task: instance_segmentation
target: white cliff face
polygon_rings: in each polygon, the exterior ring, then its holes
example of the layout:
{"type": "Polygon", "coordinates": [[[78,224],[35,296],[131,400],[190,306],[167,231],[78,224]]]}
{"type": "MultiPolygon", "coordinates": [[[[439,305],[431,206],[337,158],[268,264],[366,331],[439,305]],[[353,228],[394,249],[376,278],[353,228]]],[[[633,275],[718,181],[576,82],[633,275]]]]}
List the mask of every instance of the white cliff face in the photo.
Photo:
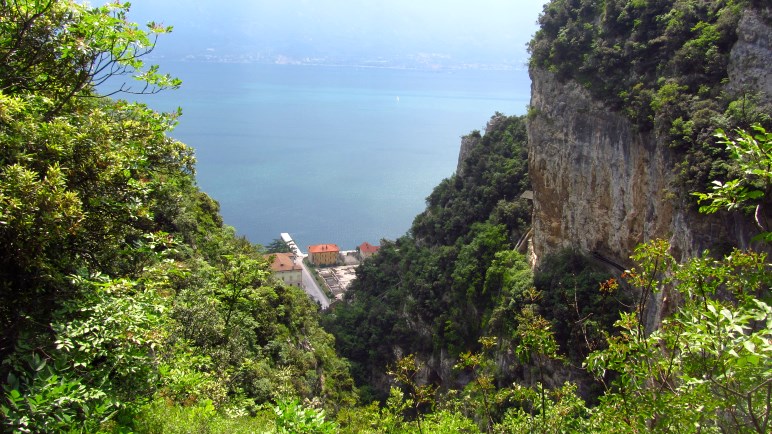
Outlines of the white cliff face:
{"type": "MultiPolygon", "coordinates": [[[[629,257],[636,245],[654,238],[669,238],[677,259],[692,256],[718,243],[746,246],[749,242],[749,224],[735,216],[723,215],[708,217],[697,214],[690,206],[675,198],[678,189],[673,171],[674,157],[666,144],[652,133],[639,133],[626,117],[611,110],[592,98],[588,91],[573,81],[561,83],[548,71],[532,69],[531,111],[528,124],[529,148],[529,169],[534,195],[532,248],[535,265],[546,255],[568,247],[598,254],[623,266],[630,266],[629,257]]],[[[741,20],[738,29],[738,40],[731,53],[727,89],[735,95],[754,94],[765,111],[772,101],[772,30],[769,23],[769,12],[747,11],[741,20]]]]}

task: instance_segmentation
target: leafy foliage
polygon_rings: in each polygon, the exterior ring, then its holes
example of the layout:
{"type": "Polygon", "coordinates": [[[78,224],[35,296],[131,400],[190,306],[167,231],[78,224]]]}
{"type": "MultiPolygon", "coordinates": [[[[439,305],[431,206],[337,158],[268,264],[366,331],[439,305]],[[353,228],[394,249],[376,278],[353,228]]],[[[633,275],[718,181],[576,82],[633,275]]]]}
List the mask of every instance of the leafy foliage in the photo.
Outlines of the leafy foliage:
{"type": "Polygon", "coordinates": [[[700,203],[709,202],[700,208],[700,212],[713,213],[723,209],[730,210],[742,209],[753,212],[757,225],[762,232],[758,237],[771,243],[769,218],[767,209],[772,198],[772,140],[772,135],[759,125],[754,125],[755,134],[741,130],[735,131],[739,137],[735,140],[729,139],[723,131],[719,130],[716,135],[720,143],[726,145],[728,153],[737,165],[737,171],[742,174],[741,178],[731,179],[724,183],[718,180],[714,181],[713,191],[708,193],[694,193],[700,203]]]}
{"type": "Polygon", "coordinates": [[[545,257],[534,274],[534,287],[541,292],[540,308],[542,313],[552,324],[557,342],[561,345],[562,353],[569,356],[575,363],[579,363],[592,351],[603,347],[604,333],[611,332],[620,310],[627,310],[632,301],[626,292],[617,289],[599,290],[602,284],[609,281],[608,271],[592,263],[586,256],[570,250],[566,250],[559,253],[545,257]]]}
{"type": "Polygon", "coordinates": [[[292,401],[288,402],[281,402],[274,408],[277,415],[276,421],[278,433],[285,434],[306,433],[331,434],[336,432],[336,425],[330,421],[325,421],[323,411],[301,407],[297,401],[292,401]]]}
{"type": "Polygon", "coordinates": [[[114,92],[156,92],[162,89],[178,87],[181,81],[159,73],[157,65],[146,66],[141,58],[153,50],[158,35],[171,31],[171,28],[149,22],[145,31],[125,18],[131,4],[115,2],[94,8],[69,0],[32,1],[28,0],[13,0],[0,3],[0,14],[4,17],[0,39],[0,86],[8,94],[34,94],[48,98],[54,103],[46,109],[46,119],[59,113],[72,98],[89,95],[95,87],[115,77],[133,73],[143,86],[139,91],[125,84],[114,92]]]}
{"type": "Polygon", "coordinates": [[[34,1],[19,0],[0,3],[0,57],[4,59],[0,81],[0,311],[0,340],[3,429],[20,432],[154,430],[153,414],[177,414],[181,423],[212,427],[221,423],[221,416],[245,417],[265,403],[316,397],[318,405],[333,409],[352,401],[352,386],[347,364],[335,354],[332,337],[319,328],[315,306],[301,290],[286,287],[272,279],[262,249],[236,237],[232,228],[223,227],[217,203],[195,186],[193,150],[167,136],[180,113],[156,113],[144,105],[106,99],[93,93],[102,80],[134,72],[146,86],[141,91],[177,86],[178,82],[143,64],[141,57],[152,49],[155,35],[169,30],[151,23],[146,31],[125,20],[129,5],[114,3],[94,9],[68,0],[34,1]]]}
{"type": "Polygon", "coordinates": [[[643,429],[661,431],[688,426],[697,429],[716,429],[735,432],[764,432],[769,421],[770,407],[768,396],[772,372],[769,365],[771,328],[768,289],[772,283],[769,265],[764,254],[736,252],[717,262],[708,256],[693,259],[684,264],[678,264],[656,244],[639,246],[638,256],[642,261],[641,270],[632,272],[633,278],[643,291],[661,291],[664,285],[672,285],[683,300],[683,305],[652,334],[646,333],[636,313],[624,314],[617,324],[624,330],[619,336],[609,338],[608,348],[591,354],[586,361],[587,368],[601,379],[610,369],[618,373],[595,413],[604,424],[625,426],[631,431],[643,429]]]}
{"type": "MultiPolygon", "coordinates": [[[[2,378],[2,430],[19,432],[769,432],[772,348],[771,267],[765,253],[735,251],[720,260],[707,253],[680,264],[669,254],[667,242],[653,241],[639,248],[633,258],[639,264],[618,281],[592,268],[586,258],[568,252],[546,260],[534,279],[526,258],[515,249],[526,233],[531,210],[520,196],[527,187],[524,118],[494,116],[485,135],[473,134],[475,141],[459,172],[435,189],[410,233],[394,242],[383,241],[380,253],[365,261],[349,297],[322,319],[350,360],[354,377],[389,389],[384,403],[356,407],[349,362],[337,357],[334,338],[318,325],[317,306],[299,289],[285,286],[272,279],[261,248],[235,236],[233,229],[223,226],[217,203],[197,188],[193,177],[194,158],[190,148],[167,137],[179,114],[157,113],[140,104],[96,98],[95,87],[105,77],[137,72],[145,90],[178,85],[139,60],[153,45],[156,34],[170,30],[151,24],[147,31],[125,20],[128,3],[92,8],[68,0],[0,2],[0,377],[2,378]],[[567,363],[582,366],[604,389],[597,403],[588,406],[578,385],[559,377],[567,363]],[[679,304],[657,327],[647,327],[647,306],[662,292],[679,304]],[[434,361],[456,360],[452,374],[434,361]],[[384,377],[386,365],[401,389],[384,377]],[[628,287],[635,298],[626,300],[620,288],[628,287]]],[[[720,79],[738,3],[605,2],[601,29],[624,44],[624,60],[633,62],[631,94],[619,96],[622,102],[653,110],[653,128],[663,127],[661,113],[680,113],[684,92],[694,92],[694,81],[720,79]],[[641,56],[671,45],[686,59],[713,55],[700,69],[674,60],[668,67],[688,73],[685,80],[668,76],[653,88],[641,56]],[[664,19],[661,12],[668,10],[665,39],[648,40],[664,19]]],[[[770,239],[764,208],[769,200],[769,136],[762,127],[718,138],[727,148],[729,174],[711,193],[700,195],[706,210],[754,208],[763,241],[770,239]]],[[[561,60],[604,45],[586,25],[602,6],[586,1],[554,1],[546,6],[542,32],[532,47],[536,61],[561,72],[561,60]],[[545,35],[557,35],[548,57],[539,57],[545,35]]],[[[731,104],[725,116],[764,117],[731,104]]],[[[672,127],[692,132],[696,124],[674,118],[672,127]]],[[[605,62],[605,58],[584,52],[577,60],[605,62]]],[[[715,96],[709,87],[697,93],[715,96]]]]}
{"type": "Polygon", "coordinates": [[[281,239],[274,239],[271,243],[266,246],[267,253],[291,253],[291,250],[288,244],[281,239]]]}
{"type": "Polygon", "coordinates": [[[530,221],[530,208],[526,201],[519,201],[521,193],[529,188],[530,182],[527,176],[527,160],[525,119],[517,117],[508,118],[498,113],[490,119],[488,129],[461,163],[460,172],[450,178],[444,180],[435,188],[427,199],[427,209],[416,217],[411,230],[414,238],[432,245],[452,245],[469,231],[473,223],[484,222],[493,217],[492,222],[504,224],[513,232],[511,238],[515,239],[522,235],[530,221]]]}

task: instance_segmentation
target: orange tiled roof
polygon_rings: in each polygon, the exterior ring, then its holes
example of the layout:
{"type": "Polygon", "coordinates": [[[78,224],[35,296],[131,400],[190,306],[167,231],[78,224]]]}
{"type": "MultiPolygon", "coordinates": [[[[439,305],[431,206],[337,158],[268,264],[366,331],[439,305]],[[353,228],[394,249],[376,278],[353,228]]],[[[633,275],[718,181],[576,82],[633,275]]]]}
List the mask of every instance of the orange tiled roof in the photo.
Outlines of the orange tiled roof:
{"type": "Polygon", "coordinates": [[[275,254],[265,255],[267,257],[274,257],[271,267],[272,271],[276,272],[283,271],[300,270],[301,266],[294,263],[292,259],[293,254],[287,253],[273,253],[275,254]]]}
{"type": "Polygon", "coordinates": [[[322,244],[318,245],[308,246],[309,253],[317,253],[334,252],[338,252],[340,251],[339,247],[335,244],[322,244]]]}
{"type": "Polygon", "coordinates": [[[380,248],[380,246],[374,246],[367,242],[363,242],[359,247],[360,252],[363,253],[373,253],[377,252],[380,248]]]}

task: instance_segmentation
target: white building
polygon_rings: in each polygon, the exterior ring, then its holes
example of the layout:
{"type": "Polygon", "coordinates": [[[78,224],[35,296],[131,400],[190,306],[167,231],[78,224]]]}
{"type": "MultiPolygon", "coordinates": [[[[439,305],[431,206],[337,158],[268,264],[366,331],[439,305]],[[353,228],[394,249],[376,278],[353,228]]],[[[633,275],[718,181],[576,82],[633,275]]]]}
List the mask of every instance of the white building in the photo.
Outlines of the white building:
{"type": "Polygon", "coordinates": [[[294,262],[294,256],[292,253],[275,253],[268,255],[264,255],[268,258],[273,257],[273,261],[271,267],[274,277],[284,282],[289,285],[297,286],[302,288],[302,267],[294,262]]]}

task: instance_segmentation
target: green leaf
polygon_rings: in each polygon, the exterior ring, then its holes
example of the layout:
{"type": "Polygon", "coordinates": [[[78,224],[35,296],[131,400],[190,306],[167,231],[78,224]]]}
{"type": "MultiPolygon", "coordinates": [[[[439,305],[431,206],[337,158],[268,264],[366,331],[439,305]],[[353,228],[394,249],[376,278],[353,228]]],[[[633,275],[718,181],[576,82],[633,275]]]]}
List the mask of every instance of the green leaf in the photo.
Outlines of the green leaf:
{"type": "Polygon", "coordinates": [[[755,353],[756,346],[752,341],[748,340],[743,343],[744,347],[751,353],[755,353]]]}
{"type": "Polygon", "coordinates": [[[751,190],[753,191],[748,191],[745,195],[746,198],[751,199],[757,199],[761,198],[766,194],[762,191],[758,190],[751,190]]]}
{"type": "Polygon", "coordinates": [[[725,308],[723,308],[720,312],[723,317],[731,321],[733,319],[733,315],[732,312],[725,308]]]}

